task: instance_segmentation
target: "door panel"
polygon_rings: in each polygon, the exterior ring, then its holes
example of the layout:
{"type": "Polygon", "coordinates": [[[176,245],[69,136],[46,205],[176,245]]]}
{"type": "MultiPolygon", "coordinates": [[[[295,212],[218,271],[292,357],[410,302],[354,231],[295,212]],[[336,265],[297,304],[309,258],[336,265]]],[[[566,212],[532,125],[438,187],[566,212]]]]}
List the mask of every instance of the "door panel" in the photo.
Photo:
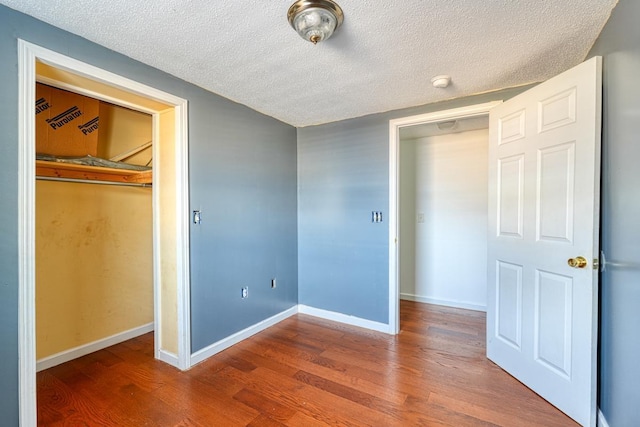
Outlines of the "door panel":
{"type": "Polygon", "coordinates": [[[523,238],[523,212],[524,200],[523,196],[524,172],[524,156],[519,155],[517,156],[499,159],[499,171],[498,194],[499,203],[498,212],[498,224],[499,235],[503,237],[508,237],[523,238]]]}
{"type": "Polygon", "coordinates": [[[496,332],[496,336],[515,349],[519,351],[521,346],[522,294],[522,266],[512,264],[498,261],[498,279],[497,302],[498,314],[496,332]]]}
{"type": "Polygon", "coordinates": [[[540,133],[576,122],[576,97],[577,91],[574,86],[568,90],[559,93],[539,102],[539,112],[538,116],[539,120],[538,132],[540,133]]]}
{"type": "Polygon", "coordinates": [[[601,96],[601,58],[594,58],[494,108],[490,113],[489,191],[487,350],[488,357],[529,387],[583,425],[595,425],[596,401],[597,298],[598,274],[592,262],[598,257],[601,96]],[[583,256],[588,261],[584,268],[571,268],[567,260],[583,256]]]}
{"type": "Polygon", "coordinates": [[[538,150],[537,216],[537,239],[571,244],[573,240],[574,208],[574,175],[575,153],[575,141],[538,150]]]}
{"type": "Polygon", "coordinates": [[[501,145],[513,142],[521,139],[525,137],[525,122],[526,114],[524,109],[502,117],[498,119],[498,129],[499,135],[498,140],[498,144],[501,145]]]}
{"type": "Polygon", "coordinates": [[[537,271],[536,290],[536,296],[534,348],[534,359],[553,372],[570,380],[571,368],[571,336],[572,278],[544,271],[537,271]]]}

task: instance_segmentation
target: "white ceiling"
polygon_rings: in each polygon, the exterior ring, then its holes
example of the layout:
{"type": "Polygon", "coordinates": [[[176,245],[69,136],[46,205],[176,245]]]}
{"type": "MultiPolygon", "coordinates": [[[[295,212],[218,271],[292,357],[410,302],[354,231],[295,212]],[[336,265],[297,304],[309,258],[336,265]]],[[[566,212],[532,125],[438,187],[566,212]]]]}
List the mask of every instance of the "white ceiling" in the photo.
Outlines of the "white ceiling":
{"type": "Polygon", "coordinates": [[[583,61],[618,0],[390,0],[385,2],[370,0],[337,0],[345,14],[344,24],[330,40],[314,45],[301,39],[289,25],[285,15],[293,0],[109,0],[0,0],[3,4],[81,36],[297,127],[330,122],[545,80],[583,61]],[[452,75],[452,85],[446,89],[434,89],[429,80],[440,73],[452,75]]]}

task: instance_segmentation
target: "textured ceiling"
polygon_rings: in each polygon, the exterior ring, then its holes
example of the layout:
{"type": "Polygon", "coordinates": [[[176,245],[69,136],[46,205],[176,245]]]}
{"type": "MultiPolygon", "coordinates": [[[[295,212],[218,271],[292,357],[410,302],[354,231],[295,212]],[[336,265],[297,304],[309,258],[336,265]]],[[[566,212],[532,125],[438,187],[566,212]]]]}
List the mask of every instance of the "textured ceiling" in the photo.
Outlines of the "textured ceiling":
{"type": "Polygon", "coordinates": [[[583,61],[618,0],[391,0],[384,2],[369,0],[338,0],[345,14],[344,24],[331,39],[314,46],[300,38],[288,24],[286,13],[293,0],[248,0],[242,1],[186,0],[0,0],[1,3],[76,34],[288,123],[300,127],[402,108],[545,80],[583,61]],[[446,89],[433,89],[429,79],[438,74],[452,75],[452,85],[446,89]]]}

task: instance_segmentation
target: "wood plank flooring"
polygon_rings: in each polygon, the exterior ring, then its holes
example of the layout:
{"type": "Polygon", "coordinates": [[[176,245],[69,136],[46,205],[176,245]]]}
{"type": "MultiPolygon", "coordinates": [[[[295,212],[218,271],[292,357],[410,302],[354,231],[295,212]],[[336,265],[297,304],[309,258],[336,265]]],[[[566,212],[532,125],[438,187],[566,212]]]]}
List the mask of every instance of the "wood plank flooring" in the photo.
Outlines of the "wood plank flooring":
{"type": "Polygon", "coordinates": [[[485,313],[401,301],[401,333],[394,337],[302,315],[296,315],[184,372],[153,359],[153,334],[149,334],[38,373],[38,425],[43,426],[165,426],[171,427],[270,426],[310,427],[323,426],[572,426],[578,425],[485,358],[485,313]]]}

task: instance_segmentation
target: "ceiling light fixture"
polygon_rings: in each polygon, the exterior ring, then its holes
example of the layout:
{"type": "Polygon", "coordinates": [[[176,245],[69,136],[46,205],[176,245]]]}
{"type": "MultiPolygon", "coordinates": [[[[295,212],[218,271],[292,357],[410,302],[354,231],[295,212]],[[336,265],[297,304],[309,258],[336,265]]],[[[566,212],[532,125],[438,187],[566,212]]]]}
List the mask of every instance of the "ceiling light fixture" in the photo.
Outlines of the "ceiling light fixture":
{"type": "Polygon", "coordinates": [[[289,9],[287,15],[289,22],[302,38],[315,44],[321,41],[328,39],[333,33],[342,24],[344,17],[343,11],[337,4],[330,0],[297,0],[289,9]]]}

